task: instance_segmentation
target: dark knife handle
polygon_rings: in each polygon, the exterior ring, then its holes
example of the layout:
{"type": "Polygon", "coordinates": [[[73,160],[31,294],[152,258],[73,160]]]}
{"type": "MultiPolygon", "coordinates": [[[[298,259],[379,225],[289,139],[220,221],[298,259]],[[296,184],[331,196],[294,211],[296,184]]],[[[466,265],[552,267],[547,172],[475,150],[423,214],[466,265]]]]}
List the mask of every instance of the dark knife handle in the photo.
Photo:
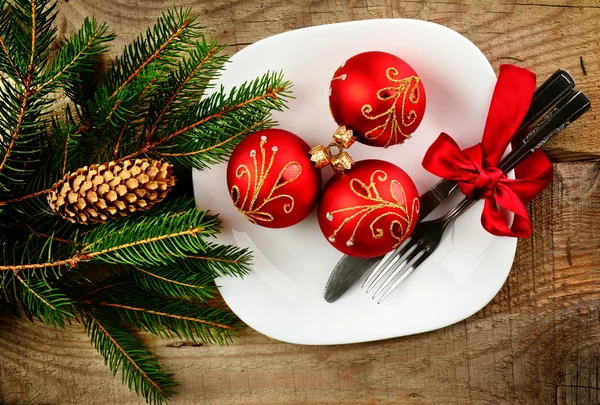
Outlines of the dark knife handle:
{"type": "MultiPolygon", "coordinates": [[[[534,93],[529,109],[522,122],[513,139],[517,141],[524,138],[530,134],[530,128],[543,114],[566,96],[575,86],[575,80],[566,70],[559,69],[543,83],[538,87],[534,93]]],[[[429,214],[446,198],[452,193],[457,186],[456,181],[442,179],[429,190],[420,197],[421,203],[421,210],[419,214],[419,221],[423,220],[429,214]]]]}
{"type": "MultiPolygon", "coordinates": [[[[575,79],[566,70],[559,69],[536,89],[532,98],[532,102],[526,115],[522,122],[519,131],[525,130],[527,128],[532,126],[549,108],[560,100],[571,90],[575,87],[575,79]]],[[[514,139],[518,139],[518,132],[514,139]]]]}
{"type": "Polygon", "coordinates": [[[560,100],[552,110],[538,124],[533,130],[516,145],[513,149],[500,163],[499,168],[505,173],[509,172],[543,145],[550,139],[561,131],[577,119],[591,107],[591,102],[585,94],[577,90],[571,90],[564,98],[560,100]]]}

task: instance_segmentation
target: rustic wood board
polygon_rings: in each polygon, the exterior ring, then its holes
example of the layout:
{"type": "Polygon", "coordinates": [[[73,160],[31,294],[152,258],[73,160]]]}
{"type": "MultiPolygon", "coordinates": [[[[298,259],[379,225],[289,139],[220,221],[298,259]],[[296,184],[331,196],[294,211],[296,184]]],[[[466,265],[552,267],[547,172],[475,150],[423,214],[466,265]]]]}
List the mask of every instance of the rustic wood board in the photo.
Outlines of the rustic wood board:
{"type": "MultiPolygon", "coordinates": [[[[600,404],[600,137],[600,125],[595,107],[545,148],[555,163],[555,182],[530,204],[535,236],[519,242],[516,260],[506,285],[490,304],[469,319],[438,331],[378,342],[341,346],[299,346],[278,342],[246,328],[230,347],[195,346],[176,340],[161,340],[142,334],[143,341],[157,353],[165,367],[174,372],[181,386],[172,404],[285,404],[292,403],[329,404],[600,404]]],[[[466,0],[422,1],[225,1],[180,0],[177,5],[193,7],[208,30],[230,45],[230,54],[266,36],[302,27],[357,19],[399,17],[416,18],[439,22],[462,33],[479,46],[493,64],[502,56],[520,57],[543,79],[560,66],[570,71],[594,104],[600,102],[600,0],[562,1],[470,1],[466,0]],[[584,62],[587,75],[581,69],[580,56],[584,62]]],[[[145,403],[110,374],[79,325],[69,326],[65,331],[0,316],[0,404],[140,404],[145,403]]],[[[88,14],[108,22],[119,35],[114,54],[174,3],[162,0],[60,0],[59,32],[71,33],[88,14]]]]}

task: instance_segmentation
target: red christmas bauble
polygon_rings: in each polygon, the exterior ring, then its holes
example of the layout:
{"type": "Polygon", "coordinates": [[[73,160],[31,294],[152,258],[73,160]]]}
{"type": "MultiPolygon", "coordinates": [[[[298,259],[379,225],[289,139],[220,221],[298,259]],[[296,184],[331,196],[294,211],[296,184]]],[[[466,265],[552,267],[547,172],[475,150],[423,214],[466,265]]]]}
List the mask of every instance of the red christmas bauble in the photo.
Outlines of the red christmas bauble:
{"type": "Polygon", "coordinates": [[[404,142],[417,128],[421,122],[425,111],[426,104],[425,91],[422,81],[413,68],[401,59],[389,53],[372,51],[359,54],[352,57],[336,70],[330,85],[330,110],[335,121],[353,130],[359,142],[369,145],[386,147],[404,142]]]}
{"type": "Polygon", "coordinates": [[[347,255],[364,258],[381,256],[400,245],[413,230],[418,220],[419,207],[419,195],[411,178],[398,166],[382,160],[363,160],[356,163],[352,169],[344,174],[333,177],[326,185],[319,202],[318,211],[318,220],[321,230],[332,246],[347,255]]]}
{"type": "Polygon", "coordinates": [[[309,156],[309,145],[293,133],[279,129],[265,129],[250,135],[236,147],[230,157],[227,169],[227,184],[235,208],[251,222],[268,228],[282,228],[296,224],[308,216],[316,204],[321,187],[321,172],[312,165],[309,156]]]}

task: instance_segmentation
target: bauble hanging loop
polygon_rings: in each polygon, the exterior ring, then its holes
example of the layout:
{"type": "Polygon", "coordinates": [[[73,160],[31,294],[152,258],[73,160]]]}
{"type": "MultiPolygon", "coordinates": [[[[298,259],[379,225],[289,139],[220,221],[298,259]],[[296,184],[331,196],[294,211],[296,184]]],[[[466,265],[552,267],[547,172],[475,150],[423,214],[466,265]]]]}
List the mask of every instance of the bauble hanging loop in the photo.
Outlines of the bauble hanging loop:
{"type": "Polygon", "coordinates": [[[352,130],[348,128],[344,125],[340,125],[334,133],[333,136],[334,142],[346,149],[351,147],[357,139],[352,130]]]}
{"type": "Polygon", "coordinates": [[[356,138],[351,131],[344,126],[340,126],[335,132],[332,137],[333,141],[326,147],[322,145],[318,145],[312,148],[309,152],[312,161],[316,168],[320,169],[330,164],[337,174],[342,174],[346,171],[351,169],[354,164],[353,158],[343,149],[349,148],[356,140],[356,138]]]}
{"type": "Polygon", "coordinates": [[[322,145],[318,145],[310,149],[309,153],[311,162],[314,164],[315,168],[320,169],[330,164],[331,158],[328,151],[326,147],[322,145]]]}
{"type": "Polygon", "coordinates": [[[353,159],[350,156],[347,152],[343,151],[337,156],[332,158],[331,162],[330,162],[336,173],[341,174],[349,170],[353,167],[354,163],[353,159]]]}

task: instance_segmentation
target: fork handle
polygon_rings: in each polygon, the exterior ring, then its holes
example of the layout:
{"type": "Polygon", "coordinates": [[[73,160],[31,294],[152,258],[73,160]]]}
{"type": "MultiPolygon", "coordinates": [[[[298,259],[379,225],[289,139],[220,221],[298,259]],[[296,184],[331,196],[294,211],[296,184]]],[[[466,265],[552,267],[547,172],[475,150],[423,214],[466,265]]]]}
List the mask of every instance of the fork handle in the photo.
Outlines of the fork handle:
{"type": "Polygon", "coordinates": [[[465,197],[462,201],[449,211],[443,216],[434,221],[437,222],[445,222],[444,228],[449,224],[457,217],[459,216],[476,202],[478,199],[473,198],[465,197]]]}

